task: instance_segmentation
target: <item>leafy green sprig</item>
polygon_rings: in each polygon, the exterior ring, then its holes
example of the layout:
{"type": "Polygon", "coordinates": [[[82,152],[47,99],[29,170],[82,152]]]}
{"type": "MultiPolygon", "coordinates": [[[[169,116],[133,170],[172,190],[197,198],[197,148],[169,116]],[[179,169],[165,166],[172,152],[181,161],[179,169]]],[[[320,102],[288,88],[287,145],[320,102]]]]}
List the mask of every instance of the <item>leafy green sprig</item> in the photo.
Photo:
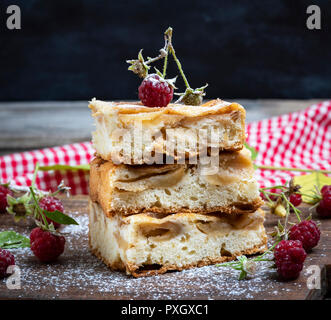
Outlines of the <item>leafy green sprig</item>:
{"type": "MultiPolygon", "coordinates": [[[[7,211],[14,216],[15,221],[26,218],[32,215],[37,226],[56,235],[60,234],[54,227],[53,221],[64,225],[78,225],[77,221],[64,213],[57,210],[52,212],[42,209],[39,204],[40,201],[45,195],[54,196],[61,192],[68,192],[70,188],[67,187],[61,182],[56,191],[52,193],[41,192],[36,185],[36,179],[39,168],[39,163],[37,163],[34,171],[33,176],[29,190],[22,196],[16,197],[7,195],[8,205],[7,211]],[[49,223],[47,219],[48,218],[53,222],[49,223]]],[[[14,231],[6,231],[0,232],[0,248],[5,249],[13,249],[30,247],[30,239],[14,231]]],[[[7,184],[14,193],[18,193],[19,191],[7,184]]]]}
{"type": "Polygon", "coordinates": [[[39,163],[37,163],[34,171],[32,180],[29,189],[23,196],[15,197],[8,195],[7,198],[9,207],[8,205],[7,211],[14,216],[15,221],[27,218],[29,216],[33,216],[37,225],[43,229],[48,231],[55,232],[55,229],[53,223],[48,223],[47,218],[51,220],[60,224],[68,225],[73,224],[78,224],[75,220],[62,212],[58,211],[50,212],[41,208],[39,204],[40,201],[45,195],[50,196],[55,196],[61,192],[65,192],[68,194],[70,188],[66,187],[62,181],[56,191],[52,193],[48,192],[43,192],[38,189],[36,185],[36,180],[37,174],[39,170],[39,163]]]}
{"type": "MultiPolygon", "coordinates": [[[[273,262],[273,250],[280,241],[288,238],[287,228],[289,223],[288,221],[292,208],[299,222],[301,222],[301,211],[292,204],[289,199],[291,194],[299,192],[300,187],[293,184],[293,179],[286,185],[280,185],[262,188],[259,189],[266,199],[266,204],[271,208],[271,212],[285,219],[284,226],[279,219],[275,230],[271,235],[273,238],[273,245],[266,251],[262,254],[253,258],[249,259],[244,255],[237,257],[237,260],[217,265],[221,267],[229,267],[240,272],[239,281],[255,274],[257,267],[257,263],[263,261],[273,262]],[[280,193],[273,192],[273,190],[280,190],[280,193]]],[[[274,267],[273,263],[272,267],[274,267]]]]}
{"type": "MultiPolygon", "coordinates": [[[[301,187],[295,184],[292,178],[288,184],[261,188],[259,190],[264,197],[267,205],[273,213],[285,219],[284,224],[283,225],[279,219],[275,230],[270,234],[273,238],[273,245],[264,253],[254,258],[249,259],[245,256],[237,257],[237,260],[217,265],[223,267],[230,267],[241,272],[239,277],[240,281],[250,275],[254,274],[257,266],[256,263],[262,261],[273,261],[272,254],[274,249],[279,242],[284,239],[288,239],[288,230],[289,218],[291,211],[293,211],[299,223],[301,222],[301,211],[291,203],[290,196],[295,193],[311,199],[311,203],[316,204],[310,210],[317,206],[322,197],[320,191],[321,185],[314,185],[314,190],[313,194],[309,194],[300,191],[301,187]],[[271,255],[271,257],[266,257],[266,255],[271,255]]],[[[322,173],[331,173],[331,171],[325,170],[316,170],[295,168],[255,165],[255,168],[261,169],[306,172],[317,172],[317,176],[322,173]]],[[[258,154],[257,150],[245,143],[246,148],[250,150],[253,162],[257,158],[258,154]]],[[[306,220],[310,220],[312,215],[310,215],[306,220]]],[[[322,176],[322,178],[327,179],[326,177],[322,176]]]]}

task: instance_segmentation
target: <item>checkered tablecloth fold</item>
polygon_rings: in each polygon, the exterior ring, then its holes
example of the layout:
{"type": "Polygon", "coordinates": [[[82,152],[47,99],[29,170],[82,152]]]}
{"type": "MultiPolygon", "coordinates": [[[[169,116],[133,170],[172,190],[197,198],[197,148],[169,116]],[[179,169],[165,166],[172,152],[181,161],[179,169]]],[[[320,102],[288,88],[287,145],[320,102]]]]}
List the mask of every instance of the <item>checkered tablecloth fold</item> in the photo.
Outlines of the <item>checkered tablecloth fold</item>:
{"type": "MultiPolygon", "coordinates": [[[[42,166],[48,166],[58,164],[74,165],[87,164],[92,159],[95,152],[90,142],[78,143],[56,147],[7,155],[0,157],[1,182],[6,182],[10,181],[13,185],[24,186],[30,186],[34,169],[37,162],[42,166]]],[[[48,191],[50,190],[54,191],[61,182],[63,180],[66,185],[71,187],[71,194],[88,194],[88,172],[84,171],[51,171],[47,172],[39,172],[36,181],[37,186],[42,190],[48,191]]]]}
{"type": "MultiPolygon", "coordinates": [[[[305,168],[312,169],[330,170],[331,164],[331,101],[325,101],[298,112],[292,113],[247,124],[247,143],[259,151],[256,164],[268,166],[305,168]]],[[[37,161],[42,166],[47,166],[57,164],[76,165],[89,163],[95,152],[90,142],[83,142],[63,146],[7,155],[0,157],[0,175],[2,183],[10,181],[13,185],[24,186],[30,186],[34,168],[37,161]]],[[[88,194],[88,173],[83,171],[72,171],[50,172],[39,172],[36,183],[39,188],[46,191],[55,190],[58,184],[63,180],[65,184],[71,187],[71,194],[88,194]]],[[[261,187],[285,183],[290,177],[304,173],[289,171],[262,170],[258,169],[255,174],[261,187]]]]}
{"type": "MultiPolygon", "coordinates": [[[[325,101],[298,112],[296,112],[255,122],[248,124],[246,130],[248,144],[256,148],[259,152],[256,160],[256,164],[267,166],[303,168],[307,169],[330,170],[331,164],[331,101],[325,101]]],[[[263,170],[258,169],[256,173],[256,176],[261,187],[282,184],[289,180],[293,175],[306,174],[304,172],[263,170]]]]}

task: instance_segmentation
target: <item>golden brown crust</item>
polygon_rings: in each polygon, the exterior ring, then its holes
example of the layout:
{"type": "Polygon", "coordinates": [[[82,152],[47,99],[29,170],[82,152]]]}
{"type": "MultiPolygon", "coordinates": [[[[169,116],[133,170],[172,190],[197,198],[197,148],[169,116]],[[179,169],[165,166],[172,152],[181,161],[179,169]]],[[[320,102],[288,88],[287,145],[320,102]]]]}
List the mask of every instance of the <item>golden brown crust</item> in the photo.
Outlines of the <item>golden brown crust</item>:
{"type": "Polygon", "coordinates": [[[235,204],[232,206],[226,207],[220,206],[214,207],[210,209],[189,209],[181,207],[182,208],[171,208],[167,209],[158,207],[145,208],[137,209],[115,210],[108,210],[109,206],[104,206],[100,203],[103,210],[108,217],[111,217],[117,214],[119,214],[127,216],[142,213],[172,214],[175,213],[192,213],[207,214],[211,213],[218,214],[216,213],[223,214],[230,214],[228,215],[237,214],[246,214],[254,212],[262,206],[263,202],[259,197],[253,201],[249,203],[242,202],[242,203],[235,204]]]}
{"type": "MultiPolygon", "coordinates": [[[[261,198],[259,197],[250,202],[246,202],[234,203],[230,206],[221,206],[205,209],[197,208],[199,209],[189,209],[184,207],[164,208],[160,207],[138,208],[131,208],[123,210],[118,209],[114,210],[110,209],[110,202],[112,197],[111,180],[111,176],[115,171],[117,166],[110,161],[106,161],[96,157],[90,164],[90,179],[89,183],[90,187],[90,196],[93,202],[97,202],[100,204],[105,214],[109,217],[111,217],[117,214],[127,216],[135,214],[151,212],[152,213],[168,214],[177,213],[184,213],[191,212],[205,214],[216,212],[228,214],[243,214],[252,213],[262,206],[263,202],[261,198]]],[[[159,165],[160,168],[168,166],[170,167],[178,165],[159,165]]],[[[136,166],[138,168],[150,167],[147,165],[136,166]]]]}
{"type": "MultiPolygon", "coordinates": [[[[241,151],[244,147],[245,137],[245,135],[242,135],[241,139],[233,143],[230,147],[224,148],[220,147],[220,154],[223,152],[237,152],[241,151]]],[[[112,161],[120,163],[121,162],[121,158],[120,157],[116,157],[116,153],[115,155],[107,154],[109,155],[100,155],[96,153],[96,156],[103,159],[105,161],[112,161]]],[[[196,153],[192,152],[191,154],[185,153],[185,159],[187,162],[190,158],[198,157],[199,160],[199,154],[197,151],[196,153]]],[[[145,159],[144,159],[139,162],[133,163],[131,164],[134,165],[145,165],[144,160],[147,160],[145,159]]],[[[183,158],[175,156],[173,158],[175,162],[180,160],[183,158]]],[[[134,159],[131,159],[132,163],[134,159]]],[[[171,157],[170,155],[167,156],[171,157]]]]}
{"type": "Polygon", "coordinates": [[[111,111],[116,112],[119,114],[128,114],[149,113],[156,112],[161,115],[162,114],[180,115],[181,116],[194,117],[205,116],[209,115],[230,113],[234,111],[238,111],[243,117],[243,126],[244,122],[246,113],[244,108],[237,103],[232,103],[226,102],[220,99],[216,99],[209,101],[203,105],[197,106],[191,106],[180,104],[176,104],[172,103],[167,106],[162,108],[158,107],[152,108],[144,106],[138,102],[108,102],[92,99],[88,107],[93,111],[93,117],[98,116],[104,112],[108,112],[111,111]]]}
{"type": "Polygon", "coordinates": [[[163,265],[156,269],[148,270],[135,265],[129,263],[125,266],[122,262],[111,263],[104,258],[97,249],[93,249],[89,238],[89,243],[91,252],[106,264],[111,270],[118,271],[126,271],[127,274],[136,277],[143,277],[156,275],[165,273],[168,271],[175,270],[180,271],[196,267],[201,267],[214,264],[221,263],[229,261],[234,260],[239,256],[244,255],[249,255],[261,253],[265,252],[267,249],[267,237],[265,234],[260,244],[253,247],[253,248],[242,251],[234,254],[230,256],[225,256],[213,259],[206,258],[202,260],[195,263],[182,266],[170,265],[163,265]]]}
{"type": "Polygon", "coordinates": [[[106,162],[96,157],[90,164],[89,192],[91,197],[92,201],[98,202],[102,208],[108,208],[109,196],[105,192],[105,190],[109,190],[111,176],[116,167],[111,161],[106,162]]]}
{"type": "MultiPolygon", "coordinates": [[[[141,213],[137,215],[133,215],[127,216],[121,218],[121,223],[125,224],[129,223],[131,217],[137,218],[134,223],[138,223],[142,222],[146,224],[151,223],[154,225],[157,224],[164,224],[170,221],[174,222],[174,221],[183,219],[188,218],[189,220],[193,219],[194,221],[197,220],[209,222],[219,222],[222,218],[222,222],[230,224],[233,228],[237,229],[241,229],[249,224],[249,229],[256,226],[256,224],[252,224],[252,214],[254,217],[254,222],[259,223],[263,223],[265,214],[263,210],[259,208],[256,212],[258,212],[258,216],[254,215],[254,212],[249,214],[236,214],[230,215],[225,213],[219,212],[215,212],[204,214],[197,212],[185,212],[168,214],[151,212],[141,213]]],[[[90,198],[89,202],[92,204],[93,203],[90,198]]],[[[108,216],[108,218],[114,218],[109,216],[108,216]]],[[[94,203],[98,205],[100,204],[94,203]]]]}
{"type": "MultiPolygon", "coordinates": [[[[224,140],[220,138],[219,145],[220,151],[240,151],[243,147],[245,139],[245,121],[246,113],[244,108],[240,104],[226,102],[219,99],[212,100],[200,106],[189,106],[181,104],[170,104],[166,107],[160,108],[151,108],[144,106],[140,103],[132,102],[107,102],[93,99],[88,106],[92,109],[92,116],[99,122],[112,123],[109,128],[116,127],[120,129],[127,128],[132,128],[132,125],[138,120],[144,121],[145,125],[153,127],[165,130],[168,128],[187,128],[189,123],[202,120],[211,117],[216,121],[221,123],[228,128],[234,122],[241,125],[236,130],[236,139],[230,143],[224,142],[229,138],[225,133],[224,140]]],[[[178,156],[176,153],[176,149],[170,153],[165,150],[165,142],[159,141],[158,143],[154,142],[150,145],[153,147],[152,151],[156,154],[174,157],[175,160],[184,158],[188,159],[190,155],[195,157],[194,151],[182,153],[178,156]]],[[[100,151],[100,157],[106,160],[112,160],[115,162],[124,162],[130,164],[140,164],[148,161],[145,159],[135,158],[132,154],[131,159],[123,159],[121,155],[116,153],[112,153],[110,147],[107,151],[100,151]]],[[[96,149],[98,144],[96,143],[96,149]]]]}

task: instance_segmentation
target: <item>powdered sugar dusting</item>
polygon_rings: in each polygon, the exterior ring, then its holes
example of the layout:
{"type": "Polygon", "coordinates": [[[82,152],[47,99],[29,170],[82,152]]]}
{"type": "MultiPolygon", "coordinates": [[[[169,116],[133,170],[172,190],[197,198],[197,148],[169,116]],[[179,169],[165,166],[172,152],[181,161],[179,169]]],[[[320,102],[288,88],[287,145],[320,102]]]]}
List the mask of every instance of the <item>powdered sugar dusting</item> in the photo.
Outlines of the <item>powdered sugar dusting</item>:
{"type": "MultiPolygon", "coordinates": [[[[238,281],[239,272],[228,268],[213,266],[209,266],[182,271],[169,273],[159,276],[135,279],[120,272],[114,272],[110,270],[100,261],[90,253],[88,246],[88,216],[75,212],[71,214],[78,222],[80,226],[64,226],[61,231],[66,234],[66,250],[57,263],[43,264],[36,260],[29,248],[13,250],[16,260],[16,264],[21,268],[21,290],[8,290],[5,285],[5,280],[0,283],[0,297],[31,298],[44,299],[73,298],[86,298],[147,299],[190,299],[194,298],[207,299],[257,299],[286,298],[285,294],[306,289],[299,281],[295,281],[288,285],[278,281],[275,270],[270,268],[270,262],[262,262],[255,277],[247,280],[238,281]]],[[[11,228],[22,233],[28,234],[28,229],[16,226],[11,228]]],[[[0,230],[9,229],[8,226],[1,225],[0,230]]]]}

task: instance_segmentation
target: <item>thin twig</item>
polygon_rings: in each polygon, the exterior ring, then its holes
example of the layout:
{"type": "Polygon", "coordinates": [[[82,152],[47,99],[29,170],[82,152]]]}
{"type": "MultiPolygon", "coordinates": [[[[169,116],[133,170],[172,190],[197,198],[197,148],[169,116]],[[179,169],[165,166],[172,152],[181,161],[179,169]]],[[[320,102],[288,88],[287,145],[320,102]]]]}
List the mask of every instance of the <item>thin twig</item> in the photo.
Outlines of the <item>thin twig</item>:
{"type": "Polygon", "coordinates": [[[260,169],[272,170],[287,171],[308,172],[315,172],[317,171],[322,173],[331,174],[331,171],[327,170],[323,170],[309,169],[304,169],[289,167],[280,167],[270,166],[260,165],[256,165],[257,168],[260,169]]]}

